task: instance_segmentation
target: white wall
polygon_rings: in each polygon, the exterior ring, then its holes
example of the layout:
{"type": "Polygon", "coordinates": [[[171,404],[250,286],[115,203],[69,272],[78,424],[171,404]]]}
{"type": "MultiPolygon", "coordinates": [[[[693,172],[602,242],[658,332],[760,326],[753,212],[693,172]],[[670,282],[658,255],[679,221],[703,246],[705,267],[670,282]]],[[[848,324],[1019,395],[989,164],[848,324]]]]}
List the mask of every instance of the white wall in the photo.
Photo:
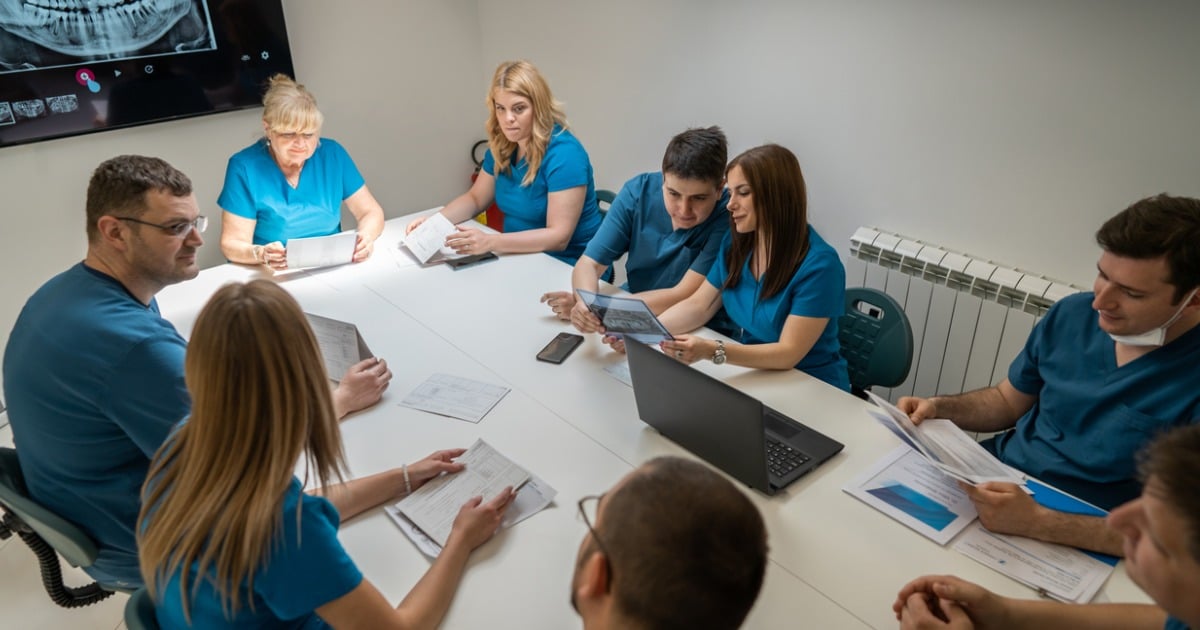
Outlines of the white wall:
{"type": "MultiPolygon", "coordinates": [[[[438,0],[326,2],[311,0],[284,0],[297,77],[315,93],[327,121],[323,133],[345,144],[390,217],[438,205],[465,189],[472,167],[469,148],[482,133],[480,100],[487,80],[478,73],[481,54],[476,0],[438,0]]],[[[202,212],[215,219],[221,215],[216,203],[229,155],[252,142],[261,130],[261,109],[256,109],[0,149],[0,197],[3,206],[0,235],[0,349],[6,344],[9,331],[28,295],[49,278],[81,259],[85,253],[84,202],[89,173],[103,160],[125,152],[160,156],[192,177],[202,212]]],[[[203,267],[224,262],[218,247],[219,221],[210,226],[200,258],[203,267]]]]}
{"type": "Polygon", "coordinates": [[[729,136],[733,153],[773,140],[798,154],[810,189],[810,220],[840,250],[858,225],[872,225],[1090,287],[1097,251],[1091,237],[1098,225],[1134,200],[1161,191],[1200,197],[1200,40],[1193,32],[1200,19],[1200,3],[1183,0],[1145,2],[1090,0],[959,2],[955,0],[842,0],[644,1],[517,0],[480,3],[485,72],[503,58],[528,58],[544,71],[593,161],[598,186],[615,189],[635,172],[657,169],[669,136],[688,126],[721,124],[729,136]]]}

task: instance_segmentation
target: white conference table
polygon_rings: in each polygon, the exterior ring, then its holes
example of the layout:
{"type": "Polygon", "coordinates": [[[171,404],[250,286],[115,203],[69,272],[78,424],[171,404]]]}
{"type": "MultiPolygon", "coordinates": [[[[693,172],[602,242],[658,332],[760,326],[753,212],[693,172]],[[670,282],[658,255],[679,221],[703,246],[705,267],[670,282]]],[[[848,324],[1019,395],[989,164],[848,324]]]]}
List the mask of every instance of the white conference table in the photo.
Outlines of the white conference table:
{"type": "MultiPolygon", "coordinates": [[[[575,514],[579,497],[602,492],[639,464],[658,455],[693,456],[639,421],[631,389],[601,369],[624,359],[592,336],[561,366],[537,361],[534,356],[555,334],[570,329],[537,300],[546,291],[568,288],[570,267],[543,254],[501,256],[499,260],[455,271],[444,265],[423,268],[393,249],[411,216],[391,220],[371,259],[361,264],[275,276],[307,311],[355,323],[373,352],[387,360],[395,376],[381,404],[346,419],[341,426],[353,477],[410,462],[436,449],[467,445],[481,437],[559,490],[554,506],[494,538],[477,551],[445,623],[445,628],[508,627],[545,628],[580,627],[568,599],[577,548],[586,530],[575,514]],[[513,389],[478,425],[400,407],[400,399],[436,371],[507,386],[513,389]]],[[[890,606],[900,586],[921,573],[954,573],[1007,596],[1034,597],[1032,590],[914,532],[842,492],[842,487],[900,443],[866,414],[866,403],[795,370],[770,372],[700,362],[696,367],[757,397],[769,405],[845,443],[845,451],[773,498],[742,488],[763,513],[769,531],[770,561],[766,583],[745,627],[895,628],[890,606]]],[[[343,524],[340,538],[366,576],[394,603],[403,598],[429,564],[380,509],[343,524]]],[[[158,297],[163,314],[186,336],[206,298],[223,283],[271,276],[262,270],[228,264],[203,271],[198,279],[167,288],[158,297]]],[[[1121,563],[1097,599],[1113,601],[1149,601],[1128,578],[1121,563]]]]}

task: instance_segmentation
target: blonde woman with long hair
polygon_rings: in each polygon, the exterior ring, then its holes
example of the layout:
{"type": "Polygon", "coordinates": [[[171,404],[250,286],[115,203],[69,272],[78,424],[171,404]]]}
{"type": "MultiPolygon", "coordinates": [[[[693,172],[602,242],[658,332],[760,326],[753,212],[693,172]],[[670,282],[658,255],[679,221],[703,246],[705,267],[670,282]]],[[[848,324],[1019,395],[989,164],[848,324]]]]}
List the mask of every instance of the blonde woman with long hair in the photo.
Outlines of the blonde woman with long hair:
{"type": "MultiPolygon", "coordinates": [[[[446,239],[446,246],[461,254],[545,252],[573,266],[602,221],[596,201],[592,168],[586,150],[569,130],[561,103],[554,98],[543,75],[528,61],[505,61],[496,68],[486,99],[488,117],[485,124],[489,147],[476,180],[467,192],[446,204],[441,213],[454,224],[461,223],[484,211],[494,202],[504,214],[504,234],[489,234],[477,229],[461,227],[446,239]]],[[[423,217],[408,225],[409,232],[422,222],[423,217]]]]}
{"type": "Polygon", "coordinates": [[[445,614],[472,550],[491,538],[513,496],[510,488],[484,504],[478,497],[462,506],[445,549],[396,609],[360,573],[337,539],[338,522],[378,505],[397,500],[439,474],[461,471],[461,449],[440,451],[407,466],[340,484],[345,461],[331,396],[316,341],[297,303],[277,284],[261,280],[222,287],[198,315],[186,357],[185,378],[193,402],[191,415],[155,455],[144,491],[138,539],[141,570],[163,627],[319,627],[422,628],[436,626],[445,614]],[[319,483],[321,497],[304,493],[294,470],[302,455],[310,478],[319,483]]]}

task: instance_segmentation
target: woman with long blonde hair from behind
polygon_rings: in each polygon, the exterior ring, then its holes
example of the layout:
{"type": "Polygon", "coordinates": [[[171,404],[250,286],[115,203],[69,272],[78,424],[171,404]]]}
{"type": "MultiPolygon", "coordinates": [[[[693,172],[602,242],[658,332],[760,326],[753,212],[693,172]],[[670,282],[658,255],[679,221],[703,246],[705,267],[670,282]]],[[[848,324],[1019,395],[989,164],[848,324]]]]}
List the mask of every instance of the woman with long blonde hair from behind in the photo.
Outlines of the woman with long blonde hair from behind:
{"type": "Polygon", "coordinates": [[[281,288],[268,280],[223,286],[202,310],[194,327],[185,362],[185,379],[192,398],[192,414],[155,455],[144,491],[138,538],[141,569],[162,627],[336,627],[407,628],[436,626],[445,615],[471,551],[493,535],[512,496],[511,488],[484,504],[479,496],[462,506],[445,549],[398,607],[393,609],[375,587],[365,580],[336,538],[339,521],[400,497],[438,475],[463,469],[453,461],[463,450],[442,450],[410,465],[340,484],[345,463],[340,435],[317,343],[298,304],[281,288]],[[302,455],[323,497],[305,494],[293,471],[302,455]]]}
{"type": "MultiPolygon", "coordinates": [[[[440,212],[453,223],[462,223],[487,209],[494,200],[504,215],[504,234],[492,234],[464,226],[446,239],[445,245],[461,254],[545,252],[574,266],[602,221],[595,195],[593,174],[588,153],[568,128],[561,103],[554,98],[547,83],[537,68],[527,61],[504,61],[496,69],[485,100],[489,115],[485,124],[489,145],[476,180],[467,192],[447,204],[440,212]]],[[[409,223],[409,232],[419,226],[424,218],[409,223]]]]}

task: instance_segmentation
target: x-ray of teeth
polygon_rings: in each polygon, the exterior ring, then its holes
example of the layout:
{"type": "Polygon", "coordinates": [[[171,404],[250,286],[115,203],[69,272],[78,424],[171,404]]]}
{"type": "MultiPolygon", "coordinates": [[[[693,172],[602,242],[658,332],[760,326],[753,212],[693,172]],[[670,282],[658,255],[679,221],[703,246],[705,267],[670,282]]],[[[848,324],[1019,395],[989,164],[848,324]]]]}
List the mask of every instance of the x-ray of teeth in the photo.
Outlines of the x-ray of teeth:
{"type": "Polygon", "coordinates": [[[17,119],[34,119],[43,117],[47,115],[45,104],[41,99],[33,99],[14,102],[12,106],[17,119]]]}
{"type": "Polygon", "coordinates": [[[45,99],[51,113],[56,114],[63,114],[77,111],[79,107],[76,95],[72,94],[50,97],[45,99]]]}
{"type": "Polygon", "coordinates": [[[12,110],[8,102],[0,102],[0,125],[9,125],[14,123],[14,119],[12,110]]]}
{"type": "Polygon", "coordinates": [[[91,60],[109,60],[138,55],[170,53],[215,48],[215,42],[209,20],[206,0],[0,0],[0,72],[26,70],[91,60]]]}

